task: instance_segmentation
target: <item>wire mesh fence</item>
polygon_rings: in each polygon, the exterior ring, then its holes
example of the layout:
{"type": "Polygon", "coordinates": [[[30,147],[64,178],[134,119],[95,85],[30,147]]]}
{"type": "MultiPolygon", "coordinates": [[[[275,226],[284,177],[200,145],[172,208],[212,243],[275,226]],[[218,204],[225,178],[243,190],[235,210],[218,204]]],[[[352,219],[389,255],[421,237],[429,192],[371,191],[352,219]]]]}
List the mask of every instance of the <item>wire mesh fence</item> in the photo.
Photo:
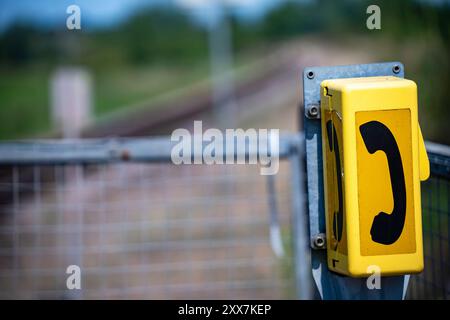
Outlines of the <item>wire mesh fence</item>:
{"type": "MultiPolygon", "coordinates": [[[[2,188],[13,188],[14,200],[2,214],[0,258],[2,256],[0,290],[3,297],[63,298],[67,293],[65,272],[68,265],[80,265],[83,275],[83,289],[71,291],[85,298],[183,298],[289,297],[292,292],[292,263],[288,256],[278,259],[272,250],[269,235],[269,216],[266,178],[260,176],[256,168],[173,166],[165,164],[121,164],[117,165],[59,166],[44,169],[38,166],[30,168],[33,176],[29,182],[20,180],[28,168],[15,166],[11,168],[10,182],[2,182],[2,188]],[[52,170],[52,179],[45,182],[41,180],[42,172],[52,170]]],[[[289,173],[285,172],[277,178],[275,193],[280,223],[285,237],[289,237],[290,201],[287,186],[289,173]]]]}
{"type": "Polygon", "coordinates": [[[3,166],[0,187],[1,210],[0,233],[0,298],[146,298],[162,299],[185,298],[295,298],[294,270],[292,252],[290,167],[288,161],[282,162],[278,174],[270,179],[261,175],[257,165],[210,166],[204,165],[190,165],[176,166],[166,162],[157,163],[113,162],[51,164],[51,158],[49,163],[3,166]],[[69,265],[79,265],[82,273],[82,290],[68,290],[66,286],[66,270],[69,265]]]}
{"type": "Polygon", "coordinates": [[[424,270],[421,274],[412,276],[409,288],[408,295],[409,299],[450,299],[450,251],[449,247],[450,219],[450,148],[428,144],[428,153],[430,161],[431,173],[430,179],[422,184],[422,203],[423,225],[424,259],[424,270]]]}
{"type": "MultiPolygon", "coordinates": [[[[167,147],[152,139],[152,157],[141,151],[142,145],[135,140],[125,148],[112,144],[83,142],[81,148],[70,145],[40,144],[38,149],[35,144],[0,145],[3,164],[0,170],[0,298],[140,298],[144,299],[201,298],[231,298],[271,299],[299,297],[299,283],[305,273],[298,269],[310,269],[297,247],[300,236],[295,226],[304,212],[299,210],[298,175],[300,148],[291,148],[298,140],[281,139],[280,154],[282,159],[278,175],[268,177],[260,175],[259,165],[174,165],[169,162],[167,147]],[[68,265],[79,265],[82,272],[82,290],[68,290],[66,284],[68,265]],[[21,161],[13,161],[19,154],[21,161]]],[[[429,151],[432,176],[422,187],[425,269],[421,275],[412,275],[407,298],[449,299],[449,203],[450,155],[448,149],[429,151]]]]}

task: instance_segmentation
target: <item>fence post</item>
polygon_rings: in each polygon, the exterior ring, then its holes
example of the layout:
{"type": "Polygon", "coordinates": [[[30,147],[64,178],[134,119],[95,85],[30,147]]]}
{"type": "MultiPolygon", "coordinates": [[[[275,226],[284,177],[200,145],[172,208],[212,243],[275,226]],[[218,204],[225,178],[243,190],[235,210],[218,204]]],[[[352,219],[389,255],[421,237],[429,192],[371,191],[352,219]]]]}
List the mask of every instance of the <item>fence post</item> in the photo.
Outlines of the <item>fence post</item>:
{"type": "Polygon", "coordinates": [[[295,280],[297,296],[299,299],[306,300],[312,299],[312,281],[310,268],[311,264],[309,248],[309,238],[307,228],[307,223],[305,191],[304,169],[302,160],[303,156],[302,140],[299,134],[299,139],[295,141],[291,147],[291,153],[289,157],[291,172],[291,192],[293,216],[293,230],[294,250],[295,280]]]}
{"type": "Polygon", "coordinates": [[[89,73],[83,69],[75,68],[61,68],[54,73],[51,80],[51,106],[53,122],[56,129],[61,133],[63,138],[67,139],[72,138],[79,138],[83,127],[90,122],[92,113],[91,100],[91,79],[89,73]]]}

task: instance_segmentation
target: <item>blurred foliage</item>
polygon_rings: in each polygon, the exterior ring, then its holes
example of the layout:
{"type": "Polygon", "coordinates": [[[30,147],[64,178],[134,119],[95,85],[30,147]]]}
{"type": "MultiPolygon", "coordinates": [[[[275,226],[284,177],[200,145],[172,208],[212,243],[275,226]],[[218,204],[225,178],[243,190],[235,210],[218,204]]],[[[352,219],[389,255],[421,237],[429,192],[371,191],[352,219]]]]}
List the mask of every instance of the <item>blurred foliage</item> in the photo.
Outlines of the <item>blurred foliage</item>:
{"type": "MultiPolygon", "coordinates": [[[[156,76],[167,79],[167,85],[153,87],[152,93],[170,87],[171,82],[181,85],[183,81],[191,82],[196,77],[207,76],[208,40],[207,30],[176,9],[169,6],[142,10],[123,23],[105,30],[93,30],[69,32],[63,29],[40,29],[31,25],[19,24],[14,25],[0,35],[0,71],[4,76],[0,81],[0,119],[29,117],[24,113],[32,114],[30,103],[43,112],[48,109],[47,82],[43,81],[57,65],[82,65],[92,70],[96,78],[105,82],[100,83],[100,108],[96,111],[109,112],[107,104],[124,103],[143,98],[143,91],[136,92],[133,98],[132,84],[138,80],[145,93],[145,81],[156,81],[141,76],[143,66],[151,73],[151,66],[157,66],[156,76]],[[123,73],[131,84],[123,90],[110,77],[123,73]],[[194,76],[185,70],[202,69],[194,76]],[[108,93],[109,97],[101,98],[102,91],[108,93]],[[181,78],[179,70],[187,76],[181,78]],[[117,98],[112,99],[112,92],[117,98]]],[[[450,136],[447,124],[450,114],[447,98],[450,69],[450,9],[448,5],[434,6],[424,2],[403,0],[391,1],[320,0],[308,2],[287,1],[268,13],[263,19],[249,22],[230,16],[233,38],[233,49],[236,54],[284,41],[304,35],[312,34],[326,41],[342,41],[361,38],[370,39],[380,49],[373,55],[380,60],[400,60],[405,63],[407,76],[419,84],[419,94],[422,121],[426,138],[450,144],[450,136]],[[366,7],[371,4],[378,4],[381,9],[382,30],[369,31],[366,27],[366,7]]],[[[48,127],[48,121],[40,120],[40,124],[23,124],[17,127],[17,134],[31,134],[48,127]]],[[[8,134],[1,133],[0,137],[14,136],[13,121],[6,125],[11,127],[8,134]]],[[[31,116],[31,121],[37,117],[31,116]]]]}
{"type": "Polygon", "coordinates": [[[0,66],[18,66],[37,63],[49,66],[57,64],[81,64],[93,69],[102,68],[109,68],[126,64],[135,65],[153,63],[188,63],[203,58],[207,55],[207,44],[206,31],[199,26],[194,24],[185,16],[174,10],[162,9],[155,9],[138,13],[124,23],[107,30],[86,32],[82,30],[69,32],[63,29],[47,30],[42,30],[30,25],[19,24],[11,26],[0,38],[0,66]]]}

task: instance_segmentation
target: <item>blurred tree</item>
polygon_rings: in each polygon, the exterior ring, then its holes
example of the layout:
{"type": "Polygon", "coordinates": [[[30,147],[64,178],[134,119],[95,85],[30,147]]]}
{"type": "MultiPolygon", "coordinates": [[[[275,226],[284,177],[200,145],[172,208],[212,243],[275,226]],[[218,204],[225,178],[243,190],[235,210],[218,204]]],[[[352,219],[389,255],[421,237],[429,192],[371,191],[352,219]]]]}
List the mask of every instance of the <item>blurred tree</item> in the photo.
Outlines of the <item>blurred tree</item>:
{"type": "Polygon", "coordinates": [[[16,25],[7,30],[0,39],[0,59],[3,61],[7,61],[11,64],[16,65],[22,64],[28,62],[37,55],[33,46],[33,38],[39,33],[33,27],[21,24],[16,25]]]}

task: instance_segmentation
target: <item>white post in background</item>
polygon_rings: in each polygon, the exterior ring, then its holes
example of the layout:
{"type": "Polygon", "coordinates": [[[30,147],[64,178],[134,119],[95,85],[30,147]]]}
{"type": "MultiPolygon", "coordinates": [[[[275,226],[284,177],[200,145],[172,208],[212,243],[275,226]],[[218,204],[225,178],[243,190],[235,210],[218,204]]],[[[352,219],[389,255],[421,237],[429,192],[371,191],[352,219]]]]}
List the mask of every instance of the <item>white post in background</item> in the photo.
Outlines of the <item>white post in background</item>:
{"type": "MultiPolygon", "coordinates": [[[[91,87],[92,83],[90,74],[86,70],[79,68],[61,68],[54,73],[51,80],[51,107],[54,128],[61,134],[63,139],[76,139],[81,137],[82,129],[91,121],[92,111],[92,92],[91,87]]],[[[60,240],[67,249],[66,265],[64,271],[70,265],[74,265],[80,268],[81,272],[81,288],[67,288],[67,293],[66,297],[72,299],[83,299],[83,264],[84,244],[83,240],[84,230],[84,204],[80,202],[73,203],[74,199],[83,199],[84,185],[84,169],[82,165],[64,167],[64,176],[63,181],[55,181],[59,184],[59,188],[64,188],[68,185],[75,190],[76,197],[70,197],[70,201],[64,200],[65,204],[59,213],[62,215],[61,223],[64,225],[71,225],[74,231],[67,234],[60,240]]]]}
{"type": "Polygon", "coordinates": [[[78,68],[61,68],[54,73],[51,80],[51,103],[53,122],[55,129],[59,131],[64,139],[80,138],[82,128],[90,122],[92,113],[91,94],[92,96],[91,87],[92,82],[90,75],[86,70],[78,68]]]}

